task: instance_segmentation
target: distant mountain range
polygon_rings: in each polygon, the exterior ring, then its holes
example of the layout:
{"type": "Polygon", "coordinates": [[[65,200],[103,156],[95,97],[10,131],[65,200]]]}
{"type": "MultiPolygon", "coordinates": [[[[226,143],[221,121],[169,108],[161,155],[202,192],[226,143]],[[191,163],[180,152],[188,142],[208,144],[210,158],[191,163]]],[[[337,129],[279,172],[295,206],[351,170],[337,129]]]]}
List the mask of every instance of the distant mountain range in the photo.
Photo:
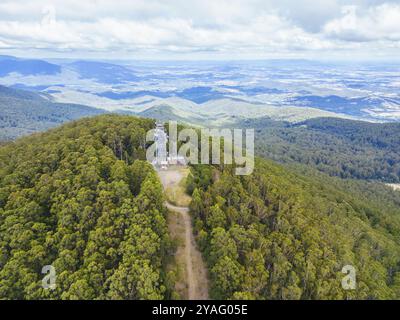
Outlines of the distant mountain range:
{"type": "Polygon", "coordinates": [[[175,120],[198,126],[229,126],[249,120],[264,119],[294,123],[320,117],[343,118],[376,122],[400,121],[400,77],[395,77],[396,66],[367,65],[360,67],[319,63],[301,60],[291,61],[217,62],[123,62],[23,59],[10,56],[0,56],[0,109],[1,139],[12,139],[21,135],[46,129],[65,121],[106,112],[123,113],[164,120],[175,120]]]}
{"type": "Polygon", "coordinates": [[[175,97],[166,99],[153,99],[143,103],[140,111],[132,111],[129,113],[144,117],[150,117],[162,120],[174,120],[181,121],[199,126],[222,126],[231,125],[247,119],[255,119],[267,117],[272,120],[282,121],[286,121],[294,123],[314,118],[327,117],[351,118],[345,115],[303,106],[302,108],[286,106],[280,107],[263,104],[253,104],[245,101],[235,100],[228,98],[208,101],[204,103],[199,104],[179,98],[175,97]]]}
{"type": "Polygon", "coordinates": [[[90,61],[79,61],[72,63],[65,66],[67,68],[75,71],[83,78],[94,79],[102,83],[108,84],[126,82],[133,81],[137,81],[139,78],[134,75],[133,71],[125,67],[118,65],[107,63],[98,62],[90,61]]]}
{"type": "MultiPolygon", "coordinates": [[[[145,96],[141,99],[141,104],[133,108],[113,110],[117,113],[129,114],[166,121],[173,120],[199,126],[216,126],[231,125],[247,119],[256,119],[262,117],[267,117],[274,120],[293,122],[303,121],[310,118],[340,116],[334,113],[311,108],[277,107],[266,105],[257,105],[242,101],[235,101],[231,99],[224,99],[214,100],[199,104],[178,97],[162,98],[150,98],[145,96]]],[[[0,125],[1,131],[0,140],[7,140],[38,131],[42,131],[67,121],[77,119],[82,117],[96,115],[107,112],[106,110],[75,103],[58,103],[50,93],[0,86],[0,125]]]]}
{"type": "Polygon", "coordinates": [[[47,62],[42,60],[28,59],[19,59],[14,57],[8,56],[0,56],[0,76],[2,77],[10,74],[11,73],[18,73],[25,76],[30,75],[53,75],[57,74],[61,72],[61,66],[53,64],[47,62]]]}
{"type": "MultiPolygon", "coordinates": [[[[299,163],[309,165],[329,174],[341,177],[384,181],[389,182],[400,182],[399,149],[400,123],[387,123],[383,124],[349,120],[334,113],[306,107],[277,107],[266,105],[256,105],[238,100],[233,105],[230,99],[215,100],[200,104],[174,97],[165,99],[156,99],[144,100],[140,110],[121,110],[117,112],[165,121],[172,120],[200,127],[219,127],[252,128],[256,129],[256,152],[260,155],[285,163],[299,163]]],[[[68,121],[104,113],[108,111],[77,104],[56,103],[50,94],[30,91],[0,86],[0,140],[9,140],[35,132],[42,131],[68,121]]]]}
{"type": "MultiPolygon", "coordinates": [[[[369,121],[400,121],[400,77],[395,76],[400,72],[400,65],[374,64],[365,64],[355,65],[302,60],[243,61],[210,62],[178,61],[109,61],[20,59],[10,56],[0,56],[0,85],[46,93],[52,96],[58,102],[79,104],[112,111],[131,113],[140,113],[149,108],[168,106],[181,117],[181,104],[192,106],[190,112],[197,114],[209,113],[207,106],[211,105],[216,109],[211,111],[216,114],[222,109],[241,110],[245,104],[253,115],[253,106],[275,110],[282,108],[282,114],[286,117],[288,110],[298,118],[305,118],[309,115],[351,117],[369,121]]],[[[239,115],[224,111],[224,116],[219,117],[219,122],[229,121],[239,115]]],[[[162,117],[170,111],[166,109],[162,117]]]]}
{"type": "Polygon", "coordinates": [[[73,104],[57,103],[53,102],[51,96],[47,94],[32,92],[0,86],[0,140],[9,140],[24,135],[39,131],[42,131],[68,121],[73,120],[87,116],[91,116],[104,113],[106,111],[81,105],[73,104]]]}

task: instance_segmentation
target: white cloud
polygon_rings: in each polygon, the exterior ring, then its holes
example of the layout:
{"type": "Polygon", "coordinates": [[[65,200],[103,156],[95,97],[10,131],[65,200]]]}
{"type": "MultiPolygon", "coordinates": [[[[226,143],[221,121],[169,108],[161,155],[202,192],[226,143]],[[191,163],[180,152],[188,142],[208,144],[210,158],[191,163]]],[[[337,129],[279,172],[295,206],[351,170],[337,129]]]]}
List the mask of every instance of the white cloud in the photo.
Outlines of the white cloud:
{"type": "Polygon", "coordinates": [[[340,52],[344,50],[359,50],[367,53],[372,48],[383,52],[397,50],[400,37],[399,23],[400,19],[400,5],[378,0],[324,0],[323,4],[310,0],[293,1],[289,0],[282,0],[278,3],[272,0],[215,0],[172,0],[168,1],[154,0],[122,0],[116,1],[102,0],[90,1],[72,0],[68,1],[54,0],[3,0],[0,4],[0,48],[12,47],[23,52],[37,48],[48,51],[99,52],[139,52],[144,55],[158,53],[167,55],[171,52],[185,54],[202,52],[211,54],[218,53],[228,57],[234,53],[262,55],[267,54],[288,54],[328,52],[340,52]],[[352,6],[344,6],[350,2],[352,6]]]}
{"type": "Polygon", "coordinates": [[[396,4],[384,4],[379,6],[373,7],[363,11],[355,6],[348,6],[343,8],[343,16],[337,19],[332,20],[325,25],[324,30],[326,34],[341,40],[357,42],[368,41],[400,41],[400,5],[396,4]]]}

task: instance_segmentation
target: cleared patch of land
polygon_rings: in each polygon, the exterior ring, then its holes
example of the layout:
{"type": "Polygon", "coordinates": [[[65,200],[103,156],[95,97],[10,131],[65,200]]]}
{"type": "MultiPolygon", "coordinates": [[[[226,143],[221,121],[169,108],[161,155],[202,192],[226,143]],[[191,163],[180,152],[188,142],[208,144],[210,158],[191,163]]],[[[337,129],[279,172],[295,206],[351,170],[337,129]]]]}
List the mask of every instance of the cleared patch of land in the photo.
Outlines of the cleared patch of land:
{"type": "Polygon", "coordinates": [[[395,190],[399,190],[400,192],[400,184],[386,184],[391,187],[395,190]]]}
{"type": "Polygon", "coordinates": [[[168,219],[170,234],[177,244],[177,248],[175,256],[175,266],[171,268],[175,270],[175,289],[180,298],[192,300],[203,300],[208,299],[208,280],[207,271],[201,253],[197,248],[194,236],[188,205],[191,199],[185,194],[184,181],[189,173],[189,169],[185,167],[175,167],[171,167],[167,170],[159,170],[158,172],[166,193],[167,200],[166,205],[170,212],[168,219]],[[172,199],[176,204],[171,203],[169,199],[172,199]],[[186,270],[185,275],[181,271],[186,270]]]}
{"type": "Polygon", "coordinates": [[[164,186],[165,194],[168,202],[173,205],[181,207],[188,207],[190,203],[191,199],[185,192],[185,184],[186,178],[189,174],[189,170],[187,167],[183,167],[175,166],[176,167],[171,167],[167,170],[163,170],[158,173],[160,177],[164,186]]]}

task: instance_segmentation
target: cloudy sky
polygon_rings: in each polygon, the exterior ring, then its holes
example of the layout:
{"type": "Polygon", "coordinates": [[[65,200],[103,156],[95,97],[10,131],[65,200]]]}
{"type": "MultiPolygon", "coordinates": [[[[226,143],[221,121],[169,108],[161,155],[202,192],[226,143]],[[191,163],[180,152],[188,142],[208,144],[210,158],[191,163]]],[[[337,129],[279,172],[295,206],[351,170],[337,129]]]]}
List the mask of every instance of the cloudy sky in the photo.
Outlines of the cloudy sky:
{"type": "Polygon", "coordinates": [[[0,54],[12,54],[21,56],[109,58],[188,59],[248,59],[294,57],[298,58],[383,59],[393,59],[400,56],[400,1],[380,0],[274,0],[99,0],[0,0],[0,54]]]}

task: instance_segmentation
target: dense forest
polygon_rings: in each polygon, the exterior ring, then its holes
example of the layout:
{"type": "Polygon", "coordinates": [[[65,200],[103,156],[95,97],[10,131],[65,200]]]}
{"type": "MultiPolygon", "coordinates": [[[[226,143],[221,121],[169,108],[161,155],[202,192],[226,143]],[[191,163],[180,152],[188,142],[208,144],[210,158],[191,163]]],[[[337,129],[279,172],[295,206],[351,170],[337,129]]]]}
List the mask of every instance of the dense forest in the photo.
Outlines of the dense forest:
{"type": "Polygon", "coordinates": [[[249,176],[236,176],[231,166],[217,167],[198,165],[192,167],[192,174],[188,179],[187,189],[192,196],[191,210],[198,243],[208,264],[211,283],[211,297],[217,299],[387,299],[400,298],[400,193],[379,184],[333,178],[314,170],[307,170],[307,176],[282,167],[268,160],[257,159],[254,173],[249,176]],[[344,265],[353,265],[356,271],[356,290],[343,290],[341,281],[345,275],[341,272],[344,265]]]}
{"type": "Polygon", "coordinates": [[[162,187],[152,166],[145,161],[145,133],[154,126],[152,120],[129,117],[109,115],[70,123],[42,134],[35,134],[0,147],[0,299],[159,299],[168,298],[170,294],[164,267],[171,245],[166,224],[162,187]],[[42,289],[42,267],[51,264],[55,269],[57,278],[55,291],[42,289]]]}
{"type": "MultiPolygon", "coordinates": [[[[145,133],[154,126],[154,121],[130,116],[102,115],[69,123],[45,133],[36,134],[0,145],[0,299],[166,299],[175,298],[173,279],[166,266],[175,249],[168,232],[162,186],[153,168],[145,159],[146,148],[145,133]],[[42,286],[42,268],[47,265],[54,266],[57,277],[56,290],[45,290],[42,286]]],[[[194,165],[186,182],[187,191],[192,197],[190,208],[197,242],[207,263],[211,286],[210,297],[217,299],[400,299],[400,194],[379,183],[333,177],[295,161],[283,167],[270,160],[257,158],[254,173],[249,176],[236,176],[232,165],[216,166],[194,165]],[[356,271],[357,290],[343,290],[341,281],[345,275],[341,272],[344,265],[353,265],[356,271]]],[[[338,132],[333,120],[316,120],[287,130],[322,130],[331,136],[345,136],[363,146],[371,144],[374,148],[395,148],[396,142],[390,137],[365,129],[370,136],[381,135],[381,141],[360,137],[358,129],[344,128],[338,132]]]]}
{"type": "Polygon", "coordinates": [[[382,181],[396,183],[400,183],[400,123],[372,123],[335,118],[322,118],[312,119],[296,124],[274,121],[263,117],[263,119],[241,121],[238,125],[241,127],[256,128],[256,151],[258,155],[284,163],[301,163],[315,168],[332,176],[337,176],[343,178],[350,178],[382,181]]]}

